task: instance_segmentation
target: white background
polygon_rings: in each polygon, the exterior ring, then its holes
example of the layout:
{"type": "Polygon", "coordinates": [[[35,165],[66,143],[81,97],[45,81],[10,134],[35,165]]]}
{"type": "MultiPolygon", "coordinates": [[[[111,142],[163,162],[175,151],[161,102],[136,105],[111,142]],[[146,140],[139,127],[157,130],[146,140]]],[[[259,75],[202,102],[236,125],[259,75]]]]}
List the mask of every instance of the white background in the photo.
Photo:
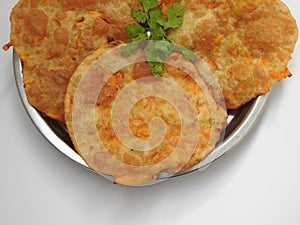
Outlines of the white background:
{"type": "MultiPolygon", "coordinates": [[[[300,225],[300,104],[300,49],[298,44],[289,67],[294,76],[275,86],[262,116],[250,134],[235,150],[228,154],[212,166],[204,173],[196,173],[149,187],[139,188],[131,188],[114,185],[100,177],[82,168],[61,154],[44,139],[31,122],[24,110],[18,96],[13,75],[12,59],[12,51],[6,52],[0,50],[0,147],[0,225],[46,225],[61,224],[84,225],[115,225],[119,224],[142,225],[158,225],[162,224],[183,225],[254,225],[300,225]]],[[[10,1],[1,0],[0,19],[0,45],[9,42],[9,14],[16,0],[10,1]]],[[[299,2],[294,0],[285,0],[295,17],[300,20],[299,2]]]]}

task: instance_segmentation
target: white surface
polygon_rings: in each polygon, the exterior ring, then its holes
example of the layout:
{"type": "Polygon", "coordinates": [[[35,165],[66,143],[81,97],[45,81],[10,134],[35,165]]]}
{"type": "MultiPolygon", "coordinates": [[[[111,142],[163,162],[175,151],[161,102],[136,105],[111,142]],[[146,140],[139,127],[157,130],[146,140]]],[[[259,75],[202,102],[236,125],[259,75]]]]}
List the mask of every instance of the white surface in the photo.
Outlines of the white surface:
{"type": "MultiPolygon", "coordinates": [[[[290,65],[293,77],[275,86],[263,115],[249,136],[232,152],[213,165],[204,173],[197,173],[145,188],[127,188],[111,184],[102,178],[83,169],[55,150],[38,132],[26,114],[19,99],[14,81],[12,66],[12,51],[4,52],[0,50],[0,98],[0,138],[1,142],[0,185],[0,225],[7,225],[51,225],[55,224],[92,225],[100,224],[105,225],[130,224],[157,225],[163,224],[182,225],[236,225],[283,225],[300,225],[300,131],[300,108],[299,103],[300,87],[300,49],[298,45],[290,65]]],[[[9,14],[16,1],[2,1],[0,12],[0,43],[3,44],[9,41],[9,14]]],[[[300,20],[300,9],[298,1],[285,0],[296,18],[300,20]]]]}

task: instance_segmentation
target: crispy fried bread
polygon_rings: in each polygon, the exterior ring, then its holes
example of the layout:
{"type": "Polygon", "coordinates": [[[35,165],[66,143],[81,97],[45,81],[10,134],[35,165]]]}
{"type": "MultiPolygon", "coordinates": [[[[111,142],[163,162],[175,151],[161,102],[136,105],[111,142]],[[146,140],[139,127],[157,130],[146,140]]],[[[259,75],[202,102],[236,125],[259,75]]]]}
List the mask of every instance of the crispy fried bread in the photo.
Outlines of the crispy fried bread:
{"type": "MultiPolygon", "coordinates": [[[[159,145],[148,151],[141,151],[137,149],[132,149],[120,141],[113,127],[113,104],[117,104],[116,99],[126,87],[133,89],[132,84],[140,84],[140,79],[150,77],[154,78],[149,67],[144,61],[130,65],[113,74],[104,85],[102,89],[98,90],[97,86],[102,82],[98,79],[106,69],[101,67],[99,58],[110,49],[114,47],[112,43],[103,46],[94,53],[86,58],[79,66],[70,80],[65,99],[65,118],[68,130],[76,149],[90,167],[96,171],[115,176],[115,182],[126,185],[134,185],[152,181],[156,179],[158,173],[163,172],[175,173],[186,169],[196,164],[212,151],[221,136],[221,132],[225,129],[227,116],[225,104],[221,104],[220,98],[215,96],[211,103],[208,98],[213,92],[212,88],[205,84],[205,88],[209,89],[209,95],[185,72],[179,67],[175,67],[167,64],[177,63],[185,59],[180,54],[174,53],[167,59],[163,78],[169,81],[174,81],[187,93],[188,99],[195,108],[195,117],[187,123],[198,123],[200,131],[196,138],[195,149],[191,152],[185,150],[172,157],[179,142],[186,135],[189,140],[193,135],[188,131],[185,135],[183,126],[181,122],[184,117],[173,105],[174,101],[179,102],[181,108],[188,109],[180,99],[172,97],[172,93],[165,99],[157,96],[167,91],[167,85],[154,84],[155,96],[146,97],[136,102],[130,111],[128,121],[132,134],[141,140],[145,140],[156,134],[148,126],[153,118],[162,118],[168,127],[163,140],[159,145]],[[105,150],[96,146],[91,137],[96,126],[97,132],[96,142],[101,141],[105,150]],[[88,118],[89,113],[88,108],[91,104],[95,109],[95,119],[88,118]],[[90,94],[95,91],[100,91],[96,101],[92,101],[90,94]],[[90,75],[91,82],[83,80],[90,75]],[[81,89],[89,95],[81,95],[81,89]],[[81,107],[75,107],[80,101],[81,107]],[[165,163],[160,165],[161,162],[168,159],[165,163]],[[218,112],[213,114],[213,110],[218,112]]],[[[121,114],[122,109],[130,105],[131,99],[138,94],[133,94],[121,101],[121,106],[116,111],[121,114]]],[[[115,56],[110,53],[112,61],[118,61],[119,52],[115,56]]],[[[138,93],[147,92],[147,89],[140,89],[138,93]]],[[[121,116],[126,118],[126,112],[121,116]]],[[[193,68],[190,64],[187,68],[193,68]]],[[[189,109],[186,113],[190,114],[189,109]]]]}
{"type": "MultiPolygon", "coordinates": [[[[185,10],[183,26],[169,32],[170,38],[177,44],[186,46],[194,51],[210,65],[222,87],[228,109],[237,108],[259,95],[267,92],[274,83],[291,75],[287,68],[287,64],[293,51],[298,35],[296,23],[285,4],[278,0],[261,0],[257,1],[243,0],[183,0],[179,2],[184,6],[185,10]]],[[[53,1],[33,0],[29,1],[21,0],[14,8],[11,15],[11,43],[21,58],[23,64],[24,84],[29,102],[38,109],[54,119],[63,120],[63,101],[66,86],[70,77],[80,62],[97,48],[105,38],[126,39],[125,26],[134,22],[129,11],[134,8],[140,8],[140,4],[137,0],[123,1],[116,0],[112,1],[78,0],[80,1],[58,0],[53,1]]],[[[163,8],[177,1],[171,0],[161,0],[163,8]]]]}
{"type": "MultiPolygon", "coordinates": [[[[170,31],[169,36],[177,44],[186,46],[195,52],[208,63],[223,89],[226,104],[229,109],[234,109],[239,107],[259,95],[268,92],[273,84],[291,75],[287,68],[287,64],[290,59],[298,37],[298,32],[296,22],[286,5],[280,0],[183,0],[179,2],[184,6],[185,11],[183,24],[180,28],[170,31]]],[[[167,6],[169,1],[164,1],[167,6]]]]}
{"type": "Polygon", "coordinates": [[[292,75],[287,68],[287,64],[290,59],[298,37],[298,32],[296,22],[286,5],[279,0],[261,0],[257,1],[243,0],[184,0],[180,2],[185,8],[184,20],[183,24],[180,28],[170,31],[169,36],[175,43],[186,46],[195,52],[209,64],[223,89],[223,93],[226,101],[227,108],[232,109],[237,108],[261,94],[268,92],[274,83],[292,75]]]}
{"type": "Polygon", "coordinates": [[[81,0],[72,1],[70,0],[53,0],[49,1],[41,0],[21,0],[13,9],[11,16],[11,43],[21,59],[23,67],[23,75],[24,85],[29,103],[49,117],[59,120],[63,120],[63,104],[66,89],[69,79],[81,61],[88,55],[95,51],[104,40],[109,39],[126,39],[127,37],[125,30],[126,25],[134,22],[130,14],[130,7],[126,1],[116,0],[111,1],[81,0]]]}

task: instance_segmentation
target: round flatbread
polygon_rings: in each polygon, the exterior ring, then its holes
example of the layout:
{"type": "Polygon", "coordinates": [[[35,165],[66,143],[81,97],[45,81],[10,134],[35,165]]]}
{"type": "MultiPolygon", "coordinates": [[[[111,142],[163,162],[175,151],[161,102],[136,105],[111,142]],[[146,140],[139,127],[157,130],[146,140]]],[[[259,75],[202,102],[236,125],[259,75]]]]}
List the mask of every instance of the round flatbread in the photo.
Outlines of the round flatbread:
{"type": "Polygon", "coordinates": [[[72,1],[70,0],[21,0],[13,9],[11,16],[11,43],[21,59],[22,63],[24,85],[29,103],[47,116],[59,120],[64,120],[63,109],[63,105],[66,89],[69,79],[81,61],[88,55],[95,51],[104,40],[123,39],[128,38],[125,31],[125,26],[130,23],[135,23],[130,14],[131,6],[126,1],[116,0],[111,1],[81,0],[72,1]]]}
{"type": "MultiPolygon", "coordinates": [[[[162,0],[160,4],[163,8],[175,2],[180,2],[185,9],[183,26],[169,32],[170,38],[177,44],[186,46],[195,52],[208,63],[222,87],[227,107],[231,109],[237,108],[259,95],[268,92],[271,86],[276,82],[291,75],[287,68],[287,64],[293,51],[297,38],[297,25],[288,8],[279,0],[264,0],[260,1],[238,0],[184,0],[180,1],[172,0],[162,0]]],[[[24,83],[29,103],[53,119],[63,120],[63,102],[66,86],[71,76],[80,62],[97,48],[104,39],[117,39],[124,40],[128,38],[125,31],[125,26],[134,22],[130,14],[131,9],[142,8],[138,0],[131,0],[97,1],[93,0],[83,1],[57,0],[53,1],[35,0],[28,1],[22,0],[14,7],[11,16],[11,42],[21,59],[23,64],[24,83]]]]}
{"type": "Polygon", "coordinates": [[[154,181],[159,173],[166,172],[173,174],[185,170],[198,163],[214,149],[217,143],[221,138],[226,125],[227,113],[220,94],[216,95],[212,83],[206,84],[207,79],[203,79],[202,74],[196,79],[201,79],[203,83],[194,80],[189,74],[198,74],[191,62],[186,62],[183,56],[178,53],[172,53],[166,61],[162,78],[155,78],[151,72],[151,68],[146,63],[144,53],[139,52],[127,62],[121,57],[119,48],[115,48],[115,44],[111,43],[104,45],[82,62],[70,80],[65,99],[65,118],[68,130],[76,149],[90,167],[98,172],[114,176],[116,184],[133,185],[154,181]],[[161,118],[164,122],[166,127],[154,123],[153,118],[161,118]],[[119,68],[118,61],[127,67],[113,70],[114,67],[119,68]],[[156,146],[148,140],[153,137],[155,143],[160,140],[156,146]],[[164,135],[163,139],[155,139],[158,134],[164,135]],[[109,71],[114,71],[112,76],[109,71]],[[190,103],[193,108],[188,108],[190,103]],[[139,100],[137,96],[143,96],[139,100]],[[174,84],[177,89],[173,90],[174,84]]]}
{"type": "MultiPolygon", "coordinates": [[[[169,36],[171,40],[180,45],[186,46],[200,56],[210,66],[223,89],[224,97],[226,101],[227,108],[234,109],[239,107],[259,95],[268,92],[273,84],[291,75],[287,68],[287,64],[290,59],[298,37],[298,31],[296,23],[287,6],[279,0],[262,0],[258,1],[242,0],[183,0],[178,2],[183,5],[185,11],[182,26],[169,32],[169,36]]],[[[175,1],[162,1],[166,5],[175,1]]]]}

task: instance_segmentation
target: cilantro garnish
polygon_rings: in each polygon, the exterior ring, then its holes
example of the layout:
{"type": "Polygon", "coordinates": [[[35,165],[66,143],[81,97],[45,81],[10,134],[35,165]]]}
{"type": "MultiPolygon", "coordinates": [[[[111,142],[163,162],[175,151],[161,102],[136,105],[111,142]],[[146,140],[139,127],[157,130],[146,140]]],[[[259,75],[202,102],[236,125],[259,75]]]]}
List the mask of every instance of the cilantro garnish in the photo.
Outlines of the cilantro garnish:
{"type": "MultiPolygon", "coordinates": [[[[195,59],[195,56],[192,51],[188,50],[187,48],[181,47],[171,44],[171,40],[167,36],[167,29],[174,29],[178,27],[184,22],[182,17],[184,13],[183,7],[179,3],[175,3],[169,6],[166,10],[167,19],[164,19],[161,8],[159,8],[157,0],[140,0],[143,6],[143,11],[134,9],[130,12],[132,16],[138,24],[130,24],[126,26],[126,32],[130,39],[125,41],[125,43],[134,43],[134,42],[150,40],[144,48],[148,65],[152,68],[152,72],[154,76],[158,77],[163,74],[163,61],[174,51],[178,51],[182,53],[186,59],[191,61],[195,59]],[[155,41],[164,41],[168,43],[163,45],[155,41]]],[[[121,48],[122,55],[126,57],[137,52],[139,47],[138,44],[130,44],[121,48]]]]}

